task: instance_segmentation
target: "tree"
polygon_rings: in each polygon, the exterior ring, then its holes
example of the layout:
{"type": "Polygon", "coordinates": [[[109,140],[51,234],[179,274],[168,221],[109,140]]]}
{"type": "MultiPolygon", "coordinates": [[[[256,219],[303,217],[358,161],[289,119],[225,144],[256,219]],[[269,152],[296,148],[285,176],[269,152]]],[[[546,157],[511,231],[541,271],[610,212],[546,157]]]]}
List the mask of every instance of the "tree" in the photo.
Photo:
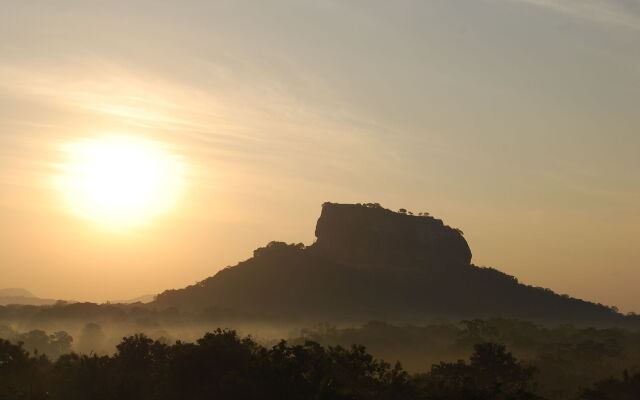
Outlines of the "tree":
{"type": "Polygon", "coordinates": [[[597,382],[592,389],[586,389],[582,391],[579,397],[580,400],[636,400],[640,398],[640,372],[631,377],[626,369],[623,374],[623,379],[621,380],[612,377],[601,381],[597,382]]]}
{"type": "Polygon", "coordinates": [[[455,399],[462,399],[466,398],[494,400],[503,399],[538,399],[532,379],[536,369],[519,363],[511,353],[507,352],[503,345],[492,343],[483,343],[474,345],[474,351],[468,364],[461,360],[454,363],[441,363],[433,366],[430,373],[422,377],[422,391],[436,398],[455,399]]]}

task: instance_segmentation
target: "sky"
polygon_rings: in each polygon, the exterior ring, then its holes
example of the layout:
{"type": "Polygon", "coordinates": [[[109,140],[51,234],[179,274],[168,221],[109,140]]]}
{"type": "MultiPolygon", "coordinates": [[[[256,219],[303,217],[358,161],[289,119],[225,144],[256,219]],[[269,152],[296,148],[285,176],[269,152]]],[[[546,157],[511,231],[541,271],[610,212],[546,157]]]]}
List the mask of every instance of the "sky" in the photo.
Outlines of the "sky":
{"type": "Polygon", "coordinates": [[[20,1],[0,3],[0,187],[0,287],[24,287],[41,297],[94,301],[126,299],[189,285],[251,256],[253,250],[273,240],[311,244],[322,202],[377,202],[388,208],[427,212],[464,231],[476,265],[491,266],[518,277],[521,282],[640,313],[640,245],[640,112],[640,0],[598,0],[250,1],[20,1]],[[66,160],[68,145],[114,134],[151,141],[184,166],[180,194],[171,207],[139,227],[117,232],[77,214],[55,182],[66,160]]]}

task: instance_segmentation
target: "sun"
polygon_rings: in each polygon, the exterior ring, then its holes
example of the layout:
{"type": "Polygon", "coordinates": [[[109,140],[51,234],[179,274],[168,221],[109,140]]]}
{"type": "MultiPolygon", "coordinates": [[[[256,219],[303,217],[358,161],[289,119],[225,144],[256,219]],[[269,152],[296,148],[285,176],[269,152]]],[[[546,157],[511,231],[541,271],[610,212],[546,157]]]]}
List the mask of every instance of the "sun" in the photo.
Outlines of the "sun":
{"type": "Polygon", "coordinates": [[[56,177],[56,183],[71,211],[75,214],[114,230],[124,230],[145,225],[155,217],[168,211],[173,207],[184,185],[184,166],[181,157],[170,153],[161,143],[146,139],[121,135],[106,135],[101,137],[84,139],[63,146],[66,159],[59,167],[59,173],[56,177]]]}

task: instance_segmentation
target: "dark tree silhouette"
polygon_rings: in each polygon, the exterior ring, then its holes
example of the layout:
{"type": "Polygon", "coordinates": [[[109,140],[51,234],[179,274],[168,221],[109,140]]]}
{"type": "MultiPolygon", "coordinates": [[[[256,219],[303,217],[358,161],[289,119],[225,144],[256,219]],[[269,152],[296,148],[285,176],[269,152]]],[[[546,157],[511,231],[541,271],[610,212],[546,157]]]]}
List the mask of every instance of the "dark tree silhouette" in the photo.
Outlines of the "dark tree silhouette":
{"type": "Polygon", "coordinates": [[[611,378],[600,381],[595,384],[593,388],[583,390],[579,397],[580,400],[635,400],[640,399],[640,373],[630,376],[627,370],[624,370],[622,380],[611,377],[611,378]]]}

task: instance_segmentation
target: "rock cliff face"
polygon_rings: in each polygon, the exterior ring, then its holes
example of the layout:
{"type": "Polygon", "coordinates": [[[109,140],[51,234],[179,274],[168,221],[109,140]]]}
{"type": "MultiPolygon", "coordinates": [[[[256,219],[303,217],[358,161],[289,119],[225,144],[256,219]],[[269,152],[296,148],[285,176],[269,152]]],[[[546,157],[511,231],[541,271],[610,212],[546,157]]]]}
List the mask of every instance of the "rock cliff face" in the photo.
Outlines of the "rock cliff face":
{"type": "Polygon", "coordinates": [[[353,266],[367,267],[368,266],[433,268],[459,266],[469,266],[472,256],[469,246],[460,231],[444,225],[441,220],[426,216],[416,216],[398,213],[378,206],[369,206],[346,204],[325,203],[315,231],[317,241],[311,248],[336,260],[348,262],[353,266]]]}

